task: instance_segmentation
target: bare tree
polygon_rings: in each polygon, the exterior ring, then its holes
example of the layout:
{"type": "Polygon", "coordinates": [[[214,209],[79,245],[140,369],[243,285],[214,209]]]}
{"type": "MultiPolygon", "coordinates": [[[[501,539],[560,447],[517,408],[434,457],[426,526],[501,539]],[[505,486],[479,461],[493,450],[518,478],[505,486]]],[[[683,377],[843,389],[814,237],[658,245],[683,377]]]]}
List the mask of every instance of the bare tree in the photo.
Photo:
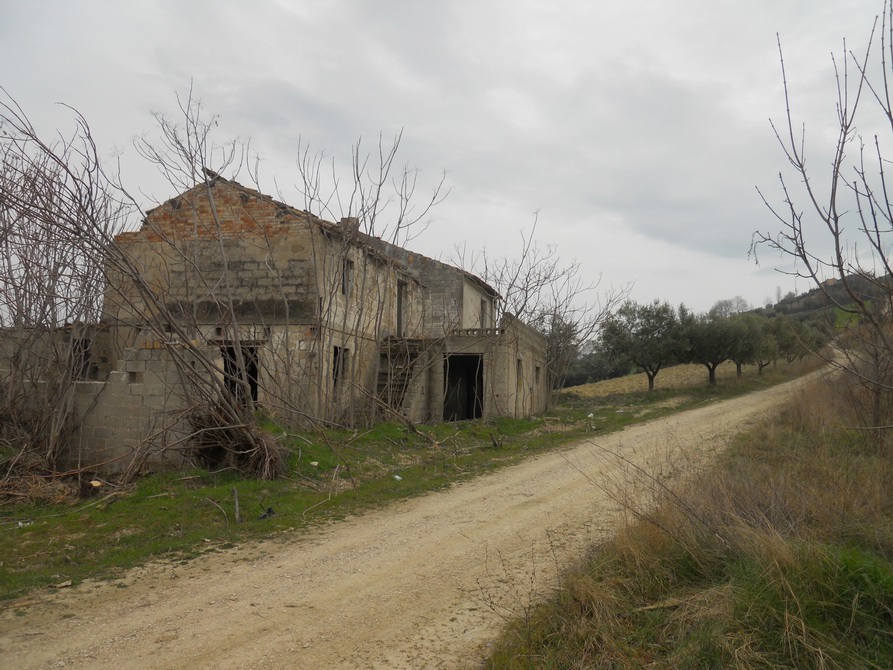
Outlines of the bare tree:
{"type": "Polygon", "coordinates": [[[716,318],[727,317],[746,312],[752,309],[745,299],[740,296],[735,296],[734,298],[728,299],[724,299],[717,301],[709,311],[710,316],[716,318]]]}
{"type": "MultiPolygon", "coordinates": [[[[420,199],[419,171],[407,165],[396,169],[401,134],[389,144],[380,139],[377,154],[362,154],[360,141],[353,149],[349,176],[341,175],[333,159],[299,145],[298,188],[304,198],[304,210],[295,209],[222,178],[224,171],[234,178],[245,165],[255,186],[258,180],[247,159],[248,147],[236,142],[216,146],[209,137],[216,119],[202,120],[201,104],[189,97],[181,106],[181,120],[157,117],[161,139],[141,139],[137,146],[179,192],[202,184],[200,201],[176,205],[204,209],[192,218],[210,220],[212,229],[173,236],[159,227],[155,231],[167,247],[166,255],[181,269],[176,283],[162,277],[155,287],[168,309],[161,327],[172,330],[171,319],[177,322],[176,336],[212,346],[221,339],[207,327],[223,332],[232,361],[222,366],[222,376],[250,415],[255,394],[263,396],[263,405],[288,425],[305,424],[353,425],[373,420],[378,402],[374,395],[381,334],[418,337],[422,312],[406,307],[401,318],[394,319],[401,297],[400,288],[418,292],[418,280],[401,271],[400,264],[388,257],[388,246],[412,238],[427,225],[431,209],[446,196],[442,174],[425,199],[420,199]],[[255,219],[251,207],[218,203],[219,191],[234,187],[245,202],[263,200],[296,225],[308,250],[306,256],[290,256],[274,239],[279,233],[269,220],[255,219]],[[243,268],[246,257],[263,259],[261,288],[247,294],[238,268],[243,268]],[[296,274],[300,276],[304,293],[296,299],[296,274]],[[214,325],[208,322],[207,302],[213,302],[214,325]],[[175,284],[188,290],[175,294],[168,288],[175,284]],[[223,230],[237,220],[237,231],[223,230]],[[385,327],[396,319],[398,328],[385,327]]],[[[249,423],[234,407],[227,417],[249,423]]]]}
{"type": "MultiPolygon", "coordinates": [[[[785,121],[771,125],[788,164],[788,173],[779,173],[782,198],[780,205],[759,192],[780,227],[779,232],[755,232],[752,253],[765,246],[797,261],[793,275],[806,278],[822,290],[829,305],[853,318],[838,320],[845,331],[837,340],[845,355],[836,362],[874,395],[874,407],[882,407],[893,389],[888,371],[893,352],[893,341],[889,321],[893,297],[889,243],[893,225],[893,207],[887,185],[888,146],[893,130],[893,5],[885,1],[881,15],[876,18],[864,53],[857,55],[844,44],[841,55],[831,57],[836,81],[837,128],[828,169],[815,169],[807,159],[805,129],[795,119],[793,108],[793,89],[779,38],[779,56],[785,95],[785,121]]],[[[888,426],[890,419],[875,411],[868,427],[875,429],[888,426]]]]}
{"type": "Polygon", "coordinates": [[[362,138],[351,148],[350,169],[349,174],[342,174],[335,158],[321,151],[314,151],[307,145],[300,143],[297,150],[298,189],[304,199],[305,209],[325,220],[352,220],[356,230],[372,237],[381,239],[396,245],[403,245],[421,234],[429,226],[431,210],[449,195],[444,172],[431,186],[428,193],[422,197],[419,192],[421,171],[406,162],[398,168],[397,159],[403,134],[402,128],[389,142],[379,135],[375,153],[365,151],[362,138]]]}
{"type": "Polygon", "coordinates": [[[478,274],[498,291],[501,297],[499,309],[535,326],[547,339],[547,369],[550,389],[561,388],[571,364],[578,354],[582,345],[594,339],[604,321],[629,294],[630,286],[608,289],[599,294],[600,278],[589,283],[581,274],[582,266],[578,261],[563,262],[555,245],[541,246],[535,238],[538,217],[536,213],[531,232],[521,231],[521,249],[516,257],[491,257],[486,250],[468,257],[464,248],[457,248],[459,264],[478,274]]]}
{"type": "MultiPolygon", "coordinates": [[[[283,450],[258,427],[259,408],[287,426],[352,425],[372,422],[379,411],[400,413],[402,399],[425,366],[443,369],[445,357],[435,355],[458,327],[461,304],[437,322],[442,334],[427,333],[421,281],[395,242],[408,240],[426,226],[429,212],[446,194],[442,175],[423,199],[418,169],[395,167],[400,135],[389,145],[380,139],[377,154],[362,155],[359,142],[353,150],[349,179],[341,182],[335,165],[323,155],[299,149],[299,180],[305,208],[299,210],[234,180],[243,171],[256,186],[259,180],[247,143],[214,141],[215,120],[189,92],[174,117],[155,115],[157,131],[136,140],[137,153],[157,169],[177,196],[145,212],[118,175],[104,171],[89,128],[80,115],[73,139],[47,145],[12,100],[2,110],[4,160],[0,241],[6,251],[5,311],[0,318],[33,339],[40,324],[54,343],[61,326],[87,324],[102,331],[121,380],[127,356],[137,349],[162,349],[165,365],[173,364],[177,378],[164,378],[171,409],[138,447],[126,476],[134,476],[152,449],[172,450],[270,478],[284,468],[283,450]],[[45,194],[58,194],[51,204],[40,199],[45,194]]],[[[555,335],[552,342],[579,341],[587,328],[573,299],[584,287],[573,270],[553,271],[552,284],[538,289],[552,301],[524,315],[555,335]]],[[[87,339],[68,337],[67,363],[54,365],[78,383],[87,339]]],[[[35,346],[5,337],[3,361],[15,361],[35,346]]],[[[58,388],[45,365],[27,383],[58,388]]],[[[527,408],[533,396],[519,378],[516,407],[527,408]]],[[[44,415],[54,421],[68,417],[56,400],[44,415]]],[[[541,379],[538,363],[525,385],[541,379]]],[[[51,428],[61,443],[66,427],[51,428]]],[[[529,258],[551,262],[528,248],[529,258]]],[[[469,278],[457,270],[462,289],[469,278]]],[[[15,397],[28,396],[26,384],[15,397]]]]}
{"type": "Polygon", "coordinates": [[[437,343],[423,338],[420,281],[395,260],[400,246],[420,235],[429,225],[431,211],[449,195],[444,173],[425,187],[418,168],[398,162],[402,130],[389,141],[380,135],[375,150],[366,152],[362,138],[351,148],[349,167],[346,171],[333,157],[301,143],[298,148],[296,187],[303,198],[303,210],[320,219],[341,222],[323,238],[314,238],[312,252],[319,289],[319,339],[315,344],[318,356],[330,362],[315,369],[316,387],[330,421],[342,425],[372,422],[380,411],[403,418],[397,410],[413,381],[424,373],[428,350],[437,343]],[[399,378],[400,383],[382,382],[399,378]]]}
{"type": "MultiPolygon", "coordinates": [[[[23,341],[6,338],[4,344],[14,350],[5,352],[14,372],[20,359],[49,361],[35,370],[28,383],[35,389],[57,388],[55,367],[75,381],[91,373],[83,368],[91,341],[80,332],[104,334],[128,326],[163,343],[181,373],[196,437],[201,442],[213,437],[231,457],[264,478],[277,474],[283,463],[279,450],[255,429],[250,403],[238,402],[228,381],[245,382],[244,372],[236,374],[206,356],[196,328],[143,269],[118,243],[118,236],[132,225],[135,217],[146,218],[124,187],[105,172],[86,121],[75,113],[77,125],[73,138],[44,143],[22,110],[9,98],[0,109],[0,122],[3,126],[4,176],[0,198],[4,204],[3,220],[13,228],[5,237],[6,271],[15,282],[7,282],[13,307],[6,316],[31,338],[43,328],[44,339],[57,349],[59,341],[68,342],[67,363],[51,359],[23,341]],[[36,290],[44,295],[42,308],[26,292],[36,290]],[[22,257],[22,237],[26,235],[31,258],[22,257]],[[29,279],[24,269],[38,274],[40,279],[29,279]],[[66,338],[60,327],[64,325],[72,333],[66,338]],[[37,254],[44,262],[31,264],[37,254]]],[[[140,144],[144,152],[175,185],[199,178],[210,189],[212,174],[201,168],[214,149],[208,139],[209,125],[201,121],[200,108],[189,98],[181,107],[185,123],[181,127],[159,117],[159,126],[164,137],[163,148],[140,144]]],[[[43,410],[58,423],[50,437],[42,436],[52,467],[62,439],[71,430],[71,392],[43,410]]],[[[224,268],[221,289],[214,294],[222,309],[227,310],[237,339],[239,331],[224,268]]],[[[192,262],[176,240],[160,239],[166,257],[192,262]]]]}
{"type": "Polygon", "coordinates": [[[96,377],[97,371],[90,363],[89,350],[102,331],[95,327],[100,313],[105,280],[95,238],[109,239],[126,224],[133,207],[107,187],[86,121],[75,112],[75,130],[69,135],[60,134],[50,141],[42,141],[18,105],[4,93],[0,105],[0,248],[0,325],[3,335],[3,368],[0,372],[0,411],[3,439],[14,455],[8,462],[5,477],[15,468],[32,465],[44,469],[56,468],[67,433],[78,423],[84,409],[75,402],[74,383],[96,377]]]}

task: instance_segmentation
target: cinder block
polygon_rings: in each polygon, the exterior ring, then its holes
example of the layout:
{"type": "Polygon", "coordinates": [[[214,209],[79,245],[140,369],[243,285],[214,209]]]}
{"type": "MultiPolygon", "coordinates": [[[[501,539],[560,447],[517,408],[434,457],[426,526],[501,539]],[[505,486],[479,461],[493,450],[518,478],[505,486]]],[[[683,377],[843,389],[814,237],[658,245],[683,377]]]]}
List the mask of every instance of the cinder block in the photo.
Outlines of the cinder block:
{"type": "Polygon", "coordinates": [[[94,431],[94,436],[97,441],[103,441],[107,440],[110,441],[118,439],[120,432],[118,428],[107,426],[97,426],[94,431]]]}
{"type": "Polygon", "coordinates": [[[169,394],[168,385],[161,383],[146,383],[141,386],[139,395],[146,397],[156,396],[161,397],[167,397],[169,394]]]}
{"type": "Polygon", "coordinates": [[[121,370],[110,371],[108,382],[109,385],[120,386],[127,384],[127,373],[121,370]]]}
{"type": "Polygon", "coordinates": [[[141,399],[141,406],[149,410],[156,411],[162,411],[171,407],[174,399],[168,395],[163,396],[159,395],[144,395],[141,399]]]}

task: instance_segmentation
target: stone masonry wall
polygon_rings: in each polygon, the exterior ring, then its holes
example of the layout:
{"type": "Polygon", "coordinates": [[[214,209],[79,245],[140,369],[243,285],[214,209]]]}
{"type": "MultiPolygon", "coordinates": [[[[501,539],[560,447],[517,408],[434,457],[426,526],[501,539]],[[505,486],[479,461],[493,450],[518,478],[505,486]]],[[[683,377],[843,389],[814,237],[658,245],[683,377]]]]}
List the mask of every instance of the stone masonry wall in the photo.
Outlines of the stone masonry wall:
{"type": "MultiPolygon", "coordinates": [[[[317,295],[310,224],[317,221],[312,215],[293,209],[257,192],[221,179],[208,187],[200,185],[150,211],[141,230],[121,234],[116,239],[117,248],[130,259],[167,309],[202,323],[213,323],[219,320],[221,301],[233,301],[235,314],[240,318],[258,323],[277,323],[309,319],[317,314],[317,295]]],[[[106,322],[140,323],[153,310],[126,277],[113,278],[106,296],[106,322]]]]}
{"type": "Polygon", "coordinates": [[[379,240],[369,241],[390,256],[403,262],[423,285],[424,302],[423,309],[424,313],[422,329],[428,337],[437,338],[446,337],[453,329],[475,327],[479,318],[479,307],[476,302],[473,314],[463,315],[464,299],[465,273],[460,269],[392,244],[379,240]]]}
{"type": "Polygon", "coordinates": [[[518,417],[525,417],[543,412],[547,405],[549,391],[547,381],[546,344],[543,336],[531,327],[510,315],[505,314],[500,325],[499,345],[495,350],[495,371],[492,390],[495,398],[499,398],[499,405],[494,409],[500,414],[518,417]]]}

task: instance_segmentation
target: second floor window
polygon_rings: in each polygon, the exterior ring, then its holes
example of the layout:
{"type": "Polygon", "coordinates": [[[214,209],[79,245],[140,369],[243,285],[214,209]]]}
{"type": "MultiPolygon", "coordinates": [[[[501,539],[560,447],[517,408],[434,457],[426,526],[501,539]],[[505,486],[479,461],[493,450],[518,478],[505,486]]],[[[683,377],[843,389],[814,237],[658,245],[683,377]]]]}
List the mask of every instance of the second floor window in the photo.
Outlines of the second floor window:
{"type": "Polygon", "coordinates": [[[342,274],[341,291],[342,294],[349,297],[352,292],[354,272],[354,262],[349,259],[344,259],[343,262],[342,274]]]}
{"type": "Polygon", "coordinates": [[[397,302],[396,309],[397,333],[398,337],[406,337],[406,320],[405,316],[406,304],[407,283],[403,281],[398,281],[397,286],[397,302]]]}
{"type": "Polygon", "coordinates": [[[486,299],[480,299],[480,328],[486,329],[490,327],[490,319],[489,304],[486,299]]]}

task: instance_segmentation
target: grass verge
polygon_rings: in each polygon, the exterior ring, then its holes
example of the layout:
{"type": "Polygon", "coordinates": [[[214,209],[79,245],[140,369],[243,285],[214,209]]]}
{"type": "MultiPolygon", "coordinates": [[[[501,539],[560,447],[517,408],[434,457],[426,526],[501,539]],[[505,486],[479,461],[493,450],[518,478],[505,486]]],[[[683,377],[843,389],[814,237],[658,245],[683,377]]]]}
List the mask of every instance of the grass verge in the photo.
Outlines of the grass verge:
{"type": "Polygon", "coordinates": [[[857,422],[841,391],[820,383],[797,396],[778,416],[738,439],[709,472],[700,474],[663,497],[656,509],[631,514],[621,533],[594,549],[579,568],[566,575],[556,597],[525,620],[511,624],[494,649],[487,668],[893,668],[893,449],[874,434],[848,429],[857,422]]]}
{"type": "Polygon", "coordinates": [[[264,428],[281,437],[290,449],[288,476],[270,482],[246,479],[233,472],[210,472],[203,470],[148,475],[127,489],[101,487],[94,497],[71,502],[55,502],[54,487],[48,485],[46,497],[26,504],[8,501],[0,507],[0,599],[17,599],[35,588],[74,585],[88,578],[114,578],[124,570],[152,559],[185,560],[249,540],[288,536],[306,526],[336,519],[396,500],[446,487],[453,483],[518,461],[527,455],[710,402],[764,388],[802,373],[806,369],[797,365],[780,367],[762,376],[751,374],[740,380],[728,380],[713,388],[698,386],[584,399],[568,393],[546,418],[506,419],[420,426],[421,436],[389,422],[367,431],[332,431],[287,435],[271,421],[264,428]],[[234,498],[238,497],[242,522],[235,521],[234,498]]]}

